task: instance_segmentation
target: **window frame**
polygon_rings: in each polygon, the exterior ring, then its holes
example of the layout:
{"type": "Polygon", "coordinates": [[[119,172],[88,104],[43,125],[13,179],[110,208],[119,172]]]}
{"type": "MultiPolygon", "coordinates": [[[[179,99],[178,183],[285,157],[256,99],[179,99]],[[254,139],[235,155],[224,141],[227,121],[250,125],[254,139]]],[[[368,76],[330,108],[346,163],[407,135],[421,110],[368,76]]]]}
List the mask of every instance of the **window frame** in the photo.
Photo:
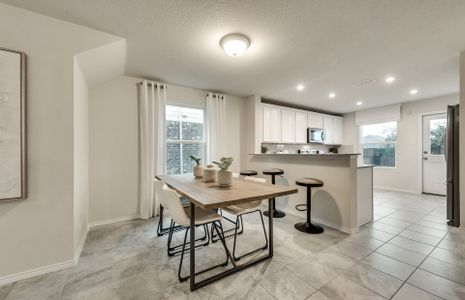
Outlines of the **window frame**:
{"type": "Polygon", "coordinates": [[[166,175],[168,170],[167,147],[168,143],[175,144],[180,144],[180,173],[174,175],[178,175],[189,174],[183,172],[183,161],[182,144],[203,144],[203,157],[201,157],[201,161],[205,161],[206,153],[206,111],[205,107],[202,107],[177,103],[166,104],[165,111],[165,134],[164,157],[165,155],[164,171],[166,175]],[[203,114],[202,140],[182,140],[182,118],[179,123],[180,129],[179,127],[180,136],[179,134],[180,140],[172,140],[168,139],[167,134],[167,125],[166,110],[169,107],[167,106],[193,109],[202,110],[203,114]]]}
{"type": "Polygon", "coordinates": [[[390,144],[394,144],[394,166],[383,166],[373,165],[372,164],[373,168],[384,169],[396,169],[397,167],[398,148],[397,146],[398,132],[398,128],[399,122],[397,121],[384,121],[382,122],[374,123],[362,125],[359,126],[359,147],[361,151],[361,157],[362,165],[364,161],[363,148],[364,150],[363,145],[376,144],[382,144],[386,145],[390,144]],[[363,126],[367,126],[374,125],[383,124],[385,123],[395,123],[396,125],[396,141],[383,142],[369,143],[362,143],[363,133],[363,126]]]}

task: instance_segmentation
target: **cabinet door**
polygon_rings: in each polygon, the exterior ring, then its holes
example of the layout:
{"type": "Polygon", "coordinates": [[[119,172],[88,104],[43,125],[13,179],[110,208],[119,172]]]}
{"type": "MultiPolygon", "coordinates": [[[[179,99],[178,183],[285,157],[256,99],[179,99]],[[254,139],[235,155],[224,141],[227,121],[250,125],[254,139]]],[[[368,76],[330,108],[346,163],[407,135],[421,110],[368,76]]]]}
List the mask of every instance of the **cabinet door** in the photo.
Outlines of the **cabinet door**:
{"type": "Polygon", "coordinates": [[[267,142],[271,141],[272,137],[271,136],[271,114],[272,110],[267,106],[263,106],[263,142],[267,142]]]}
{"type": "Polygon", "coordinates": [[[295,112],[292,110],[285,109],[281,109],[281,141],[284,143],[295,143],[295,112]]]}
{"type": "Polygon", "coordinates": [[[295,111],[295,139],[296,143],[307,143],[307,114],[304,112],[295,111]]]}
{"type": "Polygon", "coordinates": [[[332,127],[333,129],[332,120],[333,120],[332,116],[326,115],[324,115],[323,118],[323,129],[326,130],[326,140],[325,144],[333,144],[333,136],[332,127]]]}
{"type": "Polygon", "coordinates": [[[270,106],[265,105],[263,108],[263,142],[281,142],[281,118],[280,109],[270,106]]]}
{"type": "Polygon", "coordinates": [[[313,113],[308,113],[307,116],[307,123],[309,128],[323,128],[323,117],[321,114],[313,113]]]}
{"type": "Polygon", "coordinates": [[[341,145],[343,142],[343,118],[341,117],[334,116],[332,120],[332,143],[336,145],[341,145]]]}

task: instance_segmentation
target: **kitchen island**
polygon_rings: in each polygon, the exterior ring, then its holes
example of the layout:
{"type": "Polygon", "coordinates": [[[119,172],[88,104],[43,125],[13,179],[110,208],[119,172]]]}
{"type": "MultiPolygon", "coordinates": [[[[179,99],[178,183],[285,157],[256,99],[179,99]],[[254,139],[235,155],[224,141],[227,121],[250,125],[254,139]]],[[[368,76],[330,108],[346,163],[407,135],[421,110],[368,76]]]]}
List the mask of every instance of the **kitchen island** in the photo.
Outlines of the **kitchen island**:
{"type": "MultiPolygon", "coordinates": [[[[294,187],[297,179],[305,177],[312,177],[324,181],[324,187],[314,189],[312,199],[312,221],[322,224],[347,233],[353,233],[358,231],[359,227],[373,220],[373,177],[372,166],[358,166],[358,153],[338,154],[249,154],[247,162],[247,169],[253,169],[258,172],[260,177],[269,179],[267,175],[262,175],[262,171],[269,168],[279,168],[284,170],[284,179],[278,180],[277,184],[288,184],[294,187]]],[[[303,187],[299,187],[299,193],[289,196],[289,198],[276,201],[277,208],[288,213],[305,217],[305,213],[296,210],[294,205],[306,203],[306,191],[303,187]]]]}

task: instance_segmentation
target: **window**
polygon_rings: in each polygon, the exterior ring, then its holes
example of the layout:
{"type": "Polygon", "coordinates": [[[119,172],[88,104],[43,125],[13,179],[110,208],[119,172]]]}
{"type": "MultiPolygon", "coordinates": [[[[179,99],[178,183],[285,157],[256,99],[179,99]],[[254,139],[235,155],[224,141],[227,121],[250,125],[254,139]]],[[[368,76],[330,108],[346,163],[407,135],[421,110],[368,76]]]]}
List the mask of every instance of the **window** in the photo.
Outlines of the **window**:
{"type": "Polygon", "coordinates": [[[178,106],[166,105],[166,174],[177,174],[192,173],[195,162],[190,159],[190,155],[199,157],[204,161],[205,144],[204,137],[204,110],[178,106]]]}
{"type": "Polygon", "coordinates": [[[447,120],[445,119],[432,119],[434,120],[430,120],[430,151],[431,155],[444,155],[445,149],[446,127],[447,120]]]}
{"type": "Polygon", "coordinates": [[[395,167],[395,152],[397,136],[397,122],[387,122],[385,123],[374,124],[361,126],[361,141],[363,160],[363,164],[370,164],[375,166],[390,167],[395,167]]]}

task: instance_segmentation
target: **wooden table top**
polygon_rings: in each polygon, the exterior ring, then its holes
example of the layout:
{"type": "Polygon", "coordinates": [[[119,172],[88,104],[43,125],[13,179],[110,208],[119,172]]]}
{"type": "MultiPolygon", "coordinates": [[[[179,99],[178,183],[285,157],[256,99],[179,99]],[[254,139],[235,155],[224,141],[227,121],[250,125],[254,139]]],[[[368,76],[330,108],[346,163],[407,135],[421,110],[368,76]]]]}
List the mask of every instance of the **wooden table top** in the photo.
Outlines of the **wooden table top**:
{"type": "Polygon", "coordinates": [[[232,186],[228,187],[220,187],[217,182],[206,183],[199,179],[194,178],[192,175],[157,175],[156,178],[165,182],[171,188],[175,190],[180,194],[186,197],[192,202],[203,209],[212,209],[237,204],[258,200],[272,198],[296,193],[299,191],[295,188],[275,185],[233,178],[232,186]]]}

